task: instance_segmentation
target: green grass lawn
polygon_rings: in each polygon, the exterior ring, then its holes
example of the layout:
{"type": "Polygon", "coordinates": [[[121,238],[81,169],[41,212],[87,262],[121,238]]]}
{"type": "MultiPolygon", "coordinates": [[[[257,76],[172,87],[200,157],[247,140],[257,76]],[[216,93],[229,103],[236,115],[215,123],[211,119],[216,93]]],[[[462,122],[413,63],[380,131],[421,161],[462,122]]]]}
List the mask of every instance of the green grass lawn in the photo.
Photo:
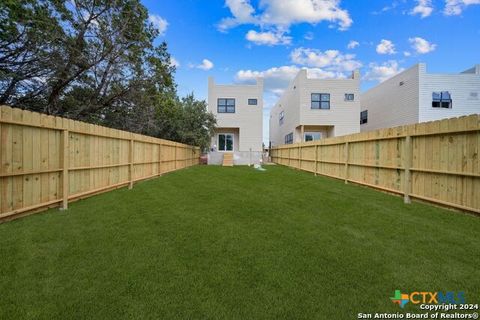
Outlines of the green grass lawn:
{"type": "Polygon", "coordinates": [[[480,303],[480,218],[419,203],[404,206],[402,198],[335,180],[277,166],[268,166],[266,173],[245,167],[230,168],[198,166],[169,174],[160,178],[136,184],[133,190],[122,189],[73,203],[65,213],[55,209],[0,225],[0,317],[6,319],[122,319],[356,319],[358,312],[376,312],[419,311],[419,307],[408,304],[403,310],[389,301],[396,288],[405,291],[464,291],[467,303],[480,303]]]}

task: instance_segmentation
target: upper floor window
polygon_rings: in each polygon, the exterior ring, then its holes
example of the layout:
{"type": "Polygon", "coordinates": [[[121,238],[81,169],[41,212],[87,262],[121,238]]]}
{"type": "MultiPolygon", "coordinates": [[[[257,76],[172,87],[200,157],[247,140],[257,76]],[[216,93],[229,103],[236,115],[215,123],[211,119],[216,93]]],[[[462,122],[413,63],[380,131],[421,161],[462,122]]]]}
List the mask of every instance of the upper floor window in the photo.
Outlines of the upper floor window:
{"type": "Polygon", "coordinates": [[[217,112],[220,113],[235,113],[235,99],[227,98],[219,98],[217,101],[217,112]]]}
{"type": "Polygon", "coordinates": [[[248,105],[256,105],[258,104],[258,100],[256,99],[248,99],[248,105]]]}
{"type": "Polygon", "coordinates": [[[285,137],[285,144],[292,144],[293,142],[293,132],[288,134],[285,137]]]}
{"type": "Polygon", "coordinates": [[[284,111],[282,111],[281,113],[280,111],[279,118],[279,125],[282,125],[284,122],[284,111]]]}
{"type": "Polygon", "coordinates": [[[350,93],[346,93],[345,96],[345,101],[354,101],[354,94],[350,93]]]}
{"type": "Polygon", "coordinates": [[[360,116],[360,124],[364,124],[368,122],[368,110],[363,110],[365,111],[361,111],[360,116]]]}
{"type": "Polygon", "coordinates": [[[322,93],[312,93],[311,96],[311,109],[330,109],[330,94],[322,93]]]}
{"type": "Polygon", "coordinates": [[[442,92],[433,92],[432,95],[432,107],[435,108],[452,108],[452,99],[450,94],[447,90],[442,92]]]}

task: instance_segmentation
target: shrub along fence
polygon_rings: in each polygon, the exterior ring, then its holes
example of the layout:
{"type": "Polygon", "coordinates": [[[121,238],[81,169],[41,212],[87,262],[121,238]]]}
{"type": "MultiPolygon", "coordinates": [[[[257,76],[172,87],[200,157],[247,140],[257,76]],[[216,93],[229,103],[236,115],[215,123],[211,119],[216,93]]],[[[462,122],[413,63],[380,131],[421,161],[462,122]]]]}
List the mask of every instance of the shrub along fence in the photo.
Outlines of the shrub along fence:
{"type": "Polygon", "coordinates": [[[410,197],[473,212],[480,213],[480,163],[479,159],[480,139],[480,115],[469,116],[403,126],[325,139],[318,141],[293,144],[272,148],[271,153],[273,162],[299,169],[360,184],[403,195],[406,203],[410,202],[410,197]]]}
{"type": "Polygon", "coordinates": [[[199,148],[170,141],[53,116],[8,107],[0,105],[0,132],[1,136],[0,153],[0,220],[10,219],[29,212],[42,210],[49,207],[60,206],[66,210],[68,202],[127,185],[132,188],[134,182],[158,176],[165,173],[198,164],[199,148]]]}

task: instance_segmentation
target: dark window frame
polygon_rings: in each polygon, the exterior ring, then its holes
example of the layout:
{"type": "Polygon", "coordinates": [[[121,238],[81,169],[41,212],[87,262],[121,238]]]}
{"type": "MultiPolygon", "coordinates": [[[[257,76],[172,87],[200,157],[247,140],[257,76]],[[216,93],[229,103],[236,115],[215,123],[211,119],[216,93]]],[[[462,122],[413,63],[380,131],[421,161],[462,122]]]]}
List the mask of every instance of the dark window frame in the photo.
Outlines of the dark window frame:
{"type": "Polygon", "coordinates": [[[219,133],[218,136],[218,151],[221,152],[230,152],[234,151],[234,139],[235,141],[234,134],[232,133],[219,133]],[[231,144],[232,148],[231,150],[227,150],[228,143],[227,142],[227,136],[231,137],[231,144]],[[220,136],[224,136],[224,148],[222,149],[220,148],[221,142],[220,136]]]}
{"type": "Polygon", "coordinates": [[[351,102],[355,101],[355,94],[351,93],[345,93],[345,101],[351,102]],[[351,99],[348,98],[351,97],[351,99]]]}
{"type": "Polygon", "coordinates": [[[365,110],[360,112],[360,123],[361,125],[364,124],[368,123],[368,110],[365,110]],[[363,116],[364,115],[366,116],[363,116]]]}
{"type": "Polygon", "coordinates": [[[283,125],[284,121],[284,117],[285,117],[284,111],[281,111],[279,115],[279,124],[280,126],[283,125]]]}
{"type": "Polygon", "coordinates": [[[217,101],[217,113],[235,113],[236,102],[235,98],[218,98],[217,101]],[[229,101],[230,102],[233,101],[233,105],[229,105],[229,101]],[[221,100],[224,100],[224,103],[221,103],[221,100]]]}
{"type": "Polygon", "coordinates": [[[290,133],[286,135],[285,134],[284,140],[285,144],[293,144],[293,132],[290,133]]]}
{"type": "Polygon", "coordinates": [[[330,101],[331,103],[331,97],[329,93],[312,93],[311,96],[311,109],[320,110],[329,110],[331,106],[330,101]],[[314,99],[314,96],[318,96],[318,100],[316,97],[314,99]],[[329,107],[324,107],[322,106],[326,105],[329,107]]]}
{"type": "Polygon", "coordinates": [[[444,91],[440,92],[433,92],[432,95],[432,108],[446,109],[450,109],[453,108],[453,100],[450,93],[447,91],[444,91]]]}
{"type": "Polygon", "coordinates": [[[250,98],[252,99],[248,99],[248,105],[258,105],[258,99],[254,98],[250,98]]]}

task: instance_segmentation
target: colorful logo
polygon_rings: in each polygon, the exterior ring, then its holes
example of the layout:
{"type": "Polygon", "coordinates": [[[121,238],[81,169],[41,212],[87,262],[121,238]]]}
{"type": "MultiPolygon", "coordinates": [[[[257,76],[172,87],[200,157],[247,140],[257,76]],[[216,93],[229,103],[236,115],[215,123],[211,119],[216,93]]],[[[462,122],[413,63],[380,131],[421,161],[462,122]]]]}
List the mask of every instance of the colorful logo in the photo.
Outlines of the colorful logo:
{"type": "Polygon", "coordinates": [[[390,297],[391,301],[396,304],[398,304],[402,309],[409,301],[413,304],[464,304],[465,302],[464,292],[462,291],[457,292],[449,291],[444,293],[442,292],[432,292],[416,291],[409,294],[407,293],[403,293],[399,290],[395,290],[394,297],[390,297]]]}
{"type": "Polygon", "coordinates": [[[410,301],[409,299],[409,295],[407,294],[402,294],[400,290],[395,290],[395,294],[394,297],[390,297],[393,303],[397,304],[402,308],[410,301]]]}

